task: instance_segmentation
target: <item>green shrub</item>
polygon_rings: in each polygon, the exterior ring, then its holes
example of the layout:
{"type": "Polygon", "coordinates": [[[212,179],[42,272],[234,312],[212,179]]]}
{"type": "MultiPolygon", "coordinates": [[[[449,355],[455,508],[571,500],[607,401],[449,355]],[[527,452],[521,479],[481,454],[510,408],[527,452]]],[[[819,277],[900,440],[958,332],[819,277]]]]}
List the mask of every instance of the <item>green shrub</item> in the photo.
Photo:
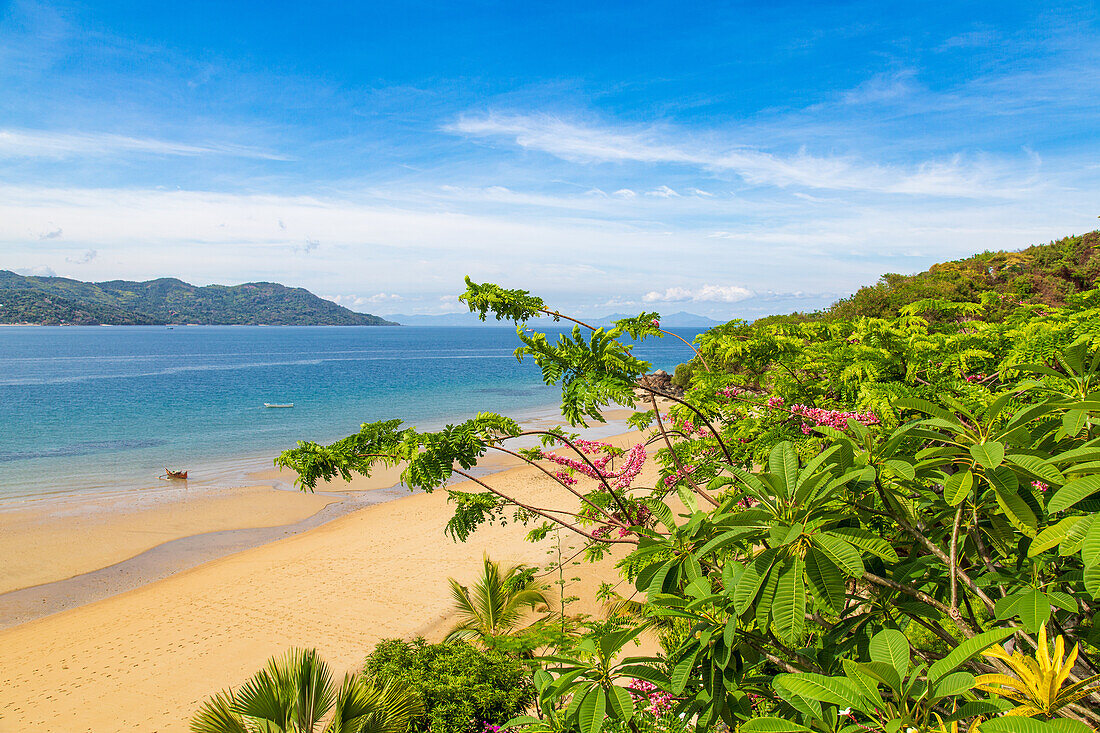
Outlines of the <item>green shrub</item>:
{"type": "Polygon", "coordinates": [[[693,364],[689,362],[680,364],[676,367],[671,382],[673,386],[685,389],[690,386],[691,381],[695,368],[693,364]]]}
{"type": "Polygon", "coordinates": [[[522,711],[534,698],[534,689],[530,681],[527,668],[519,661],[495,651],[481,651],[465,642],[429,644],[422,637],[411,642],[395,639],[381,641],[367,659],[364,674],[383,683],[392,680],[416,690],[422,697],[426,713],[409,728],[413,731],[436,733],[463,733],[481,731],[485,722],[501,724],[522,711]]]}

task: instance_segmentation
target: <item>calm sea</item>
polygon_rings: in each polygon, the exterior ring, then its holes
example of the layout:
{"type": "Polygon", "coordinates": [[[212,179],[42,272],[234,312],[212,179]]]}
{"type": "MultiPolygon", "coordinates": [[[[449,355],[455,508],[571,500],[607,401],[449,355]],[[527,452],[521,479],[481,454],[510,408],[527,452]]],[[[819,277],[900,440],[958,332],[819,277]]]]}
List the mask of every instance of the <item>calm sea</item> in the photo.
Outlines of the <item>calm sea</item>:
{"type": "MultiPolygon", "coordinates": [[[[559,391],[542,384],[538,368],[529,360],[519,364],[511,354],[518,342],[513,327],[163,327],[0,327],[0,499],[9,501],[51,494],[152,486],[164,467],[189,469],[192,477],[211,485],[242,484],[247,472],[270,467],[275,454],[303,439],[326,442],[356,431],[361,423],[397,417],[425,429],[461,420],[479,411],[499,411],[521,418],[554,414],[559,391]],[[294,409],[264,409],[264,403],[294,403],[294,409]]],[[[669,371],[692,355],[681,342],[668,337],[639,344],[634,353],[669,371]]],[[[676,331],[690,342],[698,330],[682,328],[676,331]]]]}

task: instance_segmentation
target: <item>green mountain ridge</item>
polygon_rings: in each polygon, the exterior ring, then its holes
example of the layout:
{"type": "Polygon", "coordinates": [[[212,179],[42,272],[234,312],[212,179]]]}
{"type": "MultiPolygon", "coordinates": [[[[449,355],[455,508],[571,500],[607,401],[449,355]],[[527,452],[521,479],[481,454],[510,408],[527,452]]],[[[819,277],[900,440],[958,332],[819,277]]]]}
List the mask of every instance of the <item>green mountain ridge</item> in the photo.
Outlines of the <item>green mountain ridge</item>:
{"type": "Polygon", "coordinates": [[[268,282],[257,282],[231,286],[219,285],[195,286],[172,277],[140,282],[117,280],[95,283],[59,277],[24,276],[0,269],[0,324],[75,325],[150,325],[173,324],[226,325],[354,325],[377,326],[396,324],[374,315],[355,312],[317,296],[307,290],[268,282]]]}

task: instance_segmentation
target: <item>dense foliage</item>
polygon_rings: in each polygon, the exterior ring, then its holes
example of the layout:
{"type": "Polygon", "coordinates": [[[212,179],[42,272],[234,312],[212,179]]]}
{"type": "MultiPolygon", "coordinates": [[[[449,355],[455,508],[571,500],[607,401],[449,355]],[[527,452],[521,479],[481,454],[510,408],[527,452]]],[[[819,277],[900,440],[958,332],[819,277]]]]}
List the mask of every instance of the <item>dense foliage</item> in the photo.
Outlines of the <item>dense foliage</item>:
{"type": "Polygon", "coordinates": [[[290,288],[274,283],[250,283],[234,286],[212,285],[200,288],[170,277],[145,282],[115,281],[92,283],[57,277],[22,276],[6,271],[0,272],[0,323],[135,325],[178,323],[212,325],[394,325],[376,316],[354,312],[300,288],[290,288]]]}
{"type": "Polygon", "coordinates": [[[367,678],[380,680],[415,692],[423,702],[424,712],[412,721],[410,730],[437,733],[481,733],[487,724],[502,723],[521,712],[533,699],[534,690],[529,680],[528,668],[515,659],[493,650],[480,650],[463,641],[428,645],[422,638],[410,642],[394,639],[381,642],[368,657],[364,673],[367,678]]]}
{"type": "Polygon", "coordinates": [[[991,292],[1008,302],[1063,306],[1071,295],[1096,288],[1100,274],[1100,230],[1079,236],[1072,236],[1015,252],[986,252],[961,260],[937,264],[927,271],[913,275],[887,274],[875,285],[862,287],[853,295],[818,313],[768,317],[761,322],[840,319],[862,317],[889,317],[910,303],[930,299],[975,303],[981,301],[984,294],[991,292]]]}
{"type": "Polygon", "coordinates": [[[637,406],[632,424],[650,431],[661,476],[654,487],[619,480],[646,450],[617,454],[562,430],[524,431],[506,417],[487,414],[431,434],[401,428],[399,421],[364,425],[361,432],[328,447],[305,442],[278,459],[299,472],[302,484],[406,460],[404,479],[413,488],[438,489],[454,475],[466,477],[480,456],[524,435],[539,435],[542,448],[511,451],[539,467],[562,488],[561,503],[534,507],[478,478],[479,493],[447,491],[457,508],[449,530],[461,540],[483,523],[509,519],[532,523],[535,540],[555,528],[584,537],[590,557],[601,557],[612,543],[629,546],[619,568],[637,592],[616,606],[630,610],[548,657],[536,677],[537,715],[512,722],[539,732],[646,726],[637,685],[648,684],[672,701],[678,726],[709,730],[723,725],[745,731],[1041,731],[1049,718],[1064,732],[1100,723],[1100,627],[1096,619],[1100,590],[1100,392],[1100,290],[1088,290],[1093,235],[1062,241],[1061,260],[1042,248],[1028,257],[1077,284],[1043,305],[988,287],[967,302],[960,288],[878,305],[874,316],[773,319],[751,325],[733,321],[699,336],[684,398],[660,393],[640,377],[650,368],[618,340],[664,336],[657,314],[644,313],[604,330],[581,323],[553,343],[529,323],[541,315],[566,318],[527,292],[468,282],[465,299],[475,313],[517,321],[518,358],[533,358],[548,383],[562,386],[562,415],[581,426],[613,402],[637,406]],[[665,652],[657,659],[624,658],[627,643],[646,627],[659,629],[665,652]]]}

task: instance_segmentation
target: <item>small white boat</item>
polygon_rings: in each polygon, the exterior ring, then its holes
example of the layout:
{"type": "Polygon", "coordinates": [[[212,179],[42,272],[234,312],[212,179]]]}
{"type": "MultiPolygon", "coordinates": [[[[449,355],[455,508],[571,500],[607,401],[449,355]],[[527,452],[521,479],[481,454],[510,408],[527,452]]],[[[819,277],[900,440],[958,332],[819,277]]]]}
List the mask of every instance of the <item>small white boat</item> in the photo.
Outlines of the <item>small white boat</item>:
{"type": "Polygon", "coordinates": [[[262,405],[266,408],[293,408],[295,403],[276,404],[278,403],[265,403],[262,405]]]}

